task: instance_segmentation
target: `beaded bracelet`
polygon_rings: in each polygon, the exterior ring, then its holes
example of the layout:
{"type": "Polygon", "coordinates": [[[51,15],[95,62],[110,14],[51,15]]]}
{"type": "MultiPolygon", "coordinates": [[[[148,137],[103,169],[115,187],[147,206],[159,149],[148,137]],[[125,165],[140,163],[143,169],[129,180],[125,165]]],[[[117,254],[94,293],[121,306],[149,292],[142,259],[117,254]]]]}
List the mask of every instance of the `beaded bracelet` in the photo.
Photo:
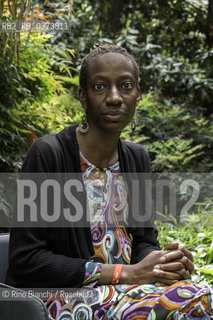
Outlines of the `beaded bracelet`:
{"type": "Polygon", "coordinates": [[[112,283],[114,285],[119,284],[121,272],[122,270],[123,264],[116,264],[115,267],[113,274],[112,283]]]}

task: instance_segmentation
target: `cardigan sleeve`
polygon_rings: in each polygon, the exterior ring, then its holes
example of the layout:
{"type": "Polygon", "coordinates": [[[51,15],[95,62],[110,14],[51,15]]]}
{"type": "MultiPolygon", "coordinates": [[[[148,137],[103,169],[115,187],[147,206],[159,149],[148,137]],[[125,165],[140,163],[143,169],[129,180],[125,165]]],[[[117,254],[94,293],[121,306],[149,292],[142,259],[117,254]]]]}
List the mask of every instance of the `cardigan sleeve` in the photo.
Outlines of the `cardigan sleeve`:
{"type": "MultiPolygon", "coordinates": [[[[74,248],[74,244],[66,245],[73,248],[68,251],[68,249],[60,248],[60,240],[62,245],[70,240],[66,238],[62,239],[65,234],[61,228],[35,228],[23,227],[19,228],[11,228],[9,252],[9,267],[7,277],[7,282],[12,285],[22,287],[81,287],[84,280],[86,259],[80,258],[77,252],[71,253],[74,248]],[[55,249],[53,244],[57,242],[55,249]]],[[[42,153],[39,147],[39,141],[36,141],[32,146],[27,155],[22,167],[22,173],[49,172],[56,169],[53,168],[55,155],[53,148],[46,147],[42,146],[42,153]]]]}
{"type": "Polygon", "coordinates": [[[151,227],[143,229],[141,228],[136,228],[132,231],[133,239],[132,247],[131,264],[133,264],[137,263],[143,259],[150,253],[155,250],[160,250],[160,246],[158,241],[157,240],[157,234],[158,234],[157,230],[154,225],[151,227]]]}
{"type": "Polygon", "coordinates": [[[85,263],[87,260],[69,257],[62,254],[58,254],[54,253],[48,248],[47,231],[45,228],[20,228],[14,229],[12,228],[10,237],[9,260],[9,268],[7,276],[7,283],[14,286],[25,287],[44,287],[48,288],[61,287],[81,287],[84,279],[85,271],[85,263]]]}

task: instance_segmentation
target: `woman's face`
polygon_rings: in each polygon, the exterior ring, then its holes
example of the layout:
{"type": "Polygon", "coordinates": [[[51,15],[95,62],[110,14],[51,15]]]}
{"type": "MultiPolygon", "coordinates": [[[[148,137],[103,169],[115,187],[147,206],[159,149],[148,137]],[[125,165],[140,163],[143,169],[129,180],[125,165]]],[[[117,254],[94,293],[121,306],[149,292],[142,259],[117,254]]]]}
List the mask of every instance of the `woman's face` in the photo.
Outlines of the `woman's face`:
{"type": "Polygon", "coordinates": [[[80,89],[80,100],[84,108],[87,112],[89,125],[103,131],[112,133],[115,132],[121,132],[131,120],[134,114],[136,105],[139,100],[140,94],[140,90],[136,83],[133,62],[126,57],[120,54],[114,53],[107,53],[92,60],[88,68],[87,89],[88,90],[80,89]]]}

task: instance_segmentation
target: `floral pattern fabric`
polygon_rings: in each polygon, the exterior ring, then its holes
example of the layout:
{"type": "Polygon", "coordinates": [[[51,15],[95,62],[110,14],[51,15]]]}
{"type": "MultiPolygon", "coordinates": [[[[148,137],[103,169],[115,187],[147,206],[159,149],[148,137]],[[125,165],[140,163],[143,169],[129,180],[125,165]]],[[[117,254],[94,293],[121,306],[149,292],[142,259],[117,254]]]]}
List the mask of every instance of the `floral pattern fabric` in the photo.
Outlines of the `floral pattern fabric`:
{"type": "Polygon", "coordinates": [[[66,299],[62,296],[54,297],[47,302],[47,305],[51,314],[50,319],[65,320],[75,320],[80,319],[89,320],[93,319],[100,320],[127,320],[134,319],[138,320],[142,319],[153,320],[206,320],[213,319],[213,290],[208,287],[201,288],[189,280],[179,282],[169,287],[156,287],[152,284],[142,285],[105,285],[90,289],[80,289],[75,291],[75,296],[66,299]]]}

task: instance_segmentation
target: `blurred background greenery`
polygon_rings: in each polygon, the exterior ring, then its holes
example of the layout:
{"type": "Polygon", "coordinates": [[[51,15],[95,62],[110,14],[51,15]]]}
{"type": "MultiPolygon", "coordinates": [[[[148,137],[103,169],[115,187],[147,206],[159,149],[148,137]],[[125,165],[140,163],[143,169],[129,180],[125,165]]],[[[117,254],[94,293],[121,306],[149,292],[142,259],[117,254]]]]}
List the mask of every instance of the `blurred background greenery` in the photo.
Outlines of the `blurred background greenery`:
{"type": "Polygon", "coordinates": [[[78,99],[78,72],[82,57],[99,43],[112,43],[124,46],[135,56],[140,68],[142,99],[137,109],[138,126],[133,135],[128,127],[122,137],[144,145],[149,152],[152,162],[153,172],[183,171],[210,172],[213,168],[212,156],[213,124],[213,1],[178,0],[154,0],[146,1],[140,0],[124,1],[120,0],[52,1],[11,0],[1,1],[0,20],[32,20],[69,22],[70,31],[53,31],[48,33],[0,33],[0,143],[1,147],[0,158],[0,171],[18,171],[28,147],[36,137],[60,130],[65,126],[79,121],[82,112],[78,99]]]}
{"type": "MultiPolygon", "coordinates": [[[[56,21],[69,23],[71,29],[39,33],[1,32],[0,40],[0,172],[17,172],[29,147],[38,137],[58,131],[70,124],[79,122],[83,113],[78,98],[78,73],[82,58],[98,44],[108,43],[122,45],[135,56],[140,68],[142,98],[136,111],[137,127],[134,133],[129,126],[123,131],[122,138],[141,144],[147,149],[150,155],[153,172],[211,172],[213,168],[213,120],[213,0],[132,0],[128,1],[116,0],[72,0],[56,1],[9,0],[0,2],[0,21],[22,20],[27,21],[56,21]]],[[[204,276],[212,279],[212,267],[201,272],[199,268],[213,263],[212,225],[205,224],[201,229],[201,221],[212,214],[212,200],[206,209],[205,202],[196,216],[196,223],[192,221],[176,227],[175,221],[169,224],[159,224],[161,244],[170,238],[173,240],[179,238],[195,252],[195,243],[200,254],[196,261],[198,265],[197,273],[201,282],[204,276]]],[[[4,199],[0,198],[0,212],[5,204],[4,199]]]]}

